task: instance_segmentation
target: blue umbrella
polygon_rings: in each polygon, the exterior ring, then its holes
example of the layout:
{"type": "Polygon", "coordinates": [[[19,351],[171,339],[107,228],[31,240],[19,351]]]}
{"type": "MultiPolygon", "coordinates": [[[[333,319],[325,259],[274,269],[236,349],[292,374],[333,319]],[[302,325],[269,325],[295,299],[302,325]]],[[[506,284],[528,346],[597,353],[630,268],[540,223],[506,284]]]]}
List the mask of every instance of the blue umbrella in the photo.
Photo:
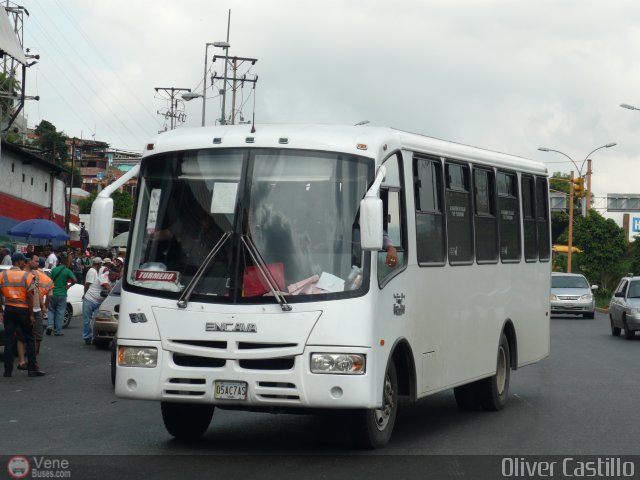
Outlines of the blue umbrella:
{"type": "Polygon", "coordinates": [[[21,222],[10,229],[7,233],[11,236],[41,238],[51,240],[69,240],[70,237],[55,223],[49,220],[43,219],[32,219],[21,222]]]}

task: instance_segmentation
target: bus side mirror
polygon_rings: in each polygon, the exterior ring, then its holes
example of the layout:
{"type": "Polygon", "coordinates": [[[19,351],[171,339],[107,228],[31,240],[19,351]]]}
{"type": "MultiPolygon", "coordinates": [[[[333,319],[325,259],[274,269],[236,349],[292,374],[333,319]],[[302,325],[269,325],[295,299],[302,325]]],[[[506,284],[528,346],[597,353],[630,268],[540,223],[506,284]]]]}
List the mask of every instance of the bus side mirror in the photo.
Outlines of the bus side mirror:
{"type": "Polygon", "coordinates": [[[112,236],[113,199],[110,197],[104,197],[98,196],[94,201],[91,208],[90,232],[90,244],[92,248],[107,248],[112,236]]]}
{"type": "Polygon", "coordinates": [[[383,245],[383,203],[379,196],[380,187],[386,174],[386,167],[382,164],[378,169],[376,176],[373,183],[360,203],[360,225],[361,247],[364,251],[378,251],[382,249],[383,245]]]}
{"type": "Polygon", "coordinates": [[[380,198],[366,196],[360,203],[360,225],[361,247],[364,251],[378,251],[382,249],[383,243],[383,203],[380,198]]]}

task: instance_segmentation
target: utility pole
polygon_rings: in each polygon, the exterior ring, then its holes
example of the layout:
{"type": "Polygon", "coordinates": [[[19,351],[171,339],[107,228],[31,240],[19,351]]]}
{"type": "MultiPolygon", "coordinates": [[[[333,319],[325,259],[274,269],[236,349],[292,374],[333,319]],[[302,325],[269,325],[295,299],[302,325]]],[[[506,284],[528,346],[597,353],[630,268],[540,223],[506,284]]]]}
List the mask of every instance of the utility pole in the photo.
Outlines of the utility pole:
{"type": "Polygon", "coordinates": [[[586,176],[587,180],[586,191],[586,197],[585,199],[586,207],[585,218],[591,207],[591,181],[592,167],[592,163],[591,159],[587,159],[587,171],[586,176]]]}
{"type": "MultiPolygon", "coordinates": [[[[237,83],[240,83],[240,87],[243,87],[245,82],[254,84],[254,88],[258,80],[257,75],[253,78],[246,78],[246,73],[240,78],[238,78],[237,70],[246,62],[251,62],[252,66],[259,60],[255,58],[241,57],[235,56],[231,58],[224,56],[215,55],[212,62],[214,62],[218,59],[223,59],[227,62],[231,60],[233,73],[232,77],[227,77],[226,73],[222,76],[213,75],[211,80],[223,80],[226,92],[226,85],[227,81],[232,81],[232,101],[231,124],[235,124],[236,106],[236,93],[239,87],[237,83]]],[[[226,117],[223,109],[222,119],[226,117]]],[[[226,70],[226,63],[225,64],[225,72],[226,70]]]]}
{"type": "Polygon", "coordinates": [[[156,112],[161,115],[162,115],[166,118],[170,118],[170,129],[173,130],[176,126],[177,120],[184,121],[186,115],[177,113],[177,101],[176,97],[177,93],[183,91],[187,92],[191,92],[191,89],[187,88],[167,87],[156,87],[155,90],[157,92],[162,91],[169,95],[170,104],[170,108],[168,112],[164,113],[160,111],[156,112]]]}
{"type": "Polygon", "coordinates": [[[75,136],[72,140],[72,163],[70,181],[69,191],[68,196],[66,214],[66,232],[69,233],[70,231],[70,219],[71,203],[73,186],[75,163],[75,156],[76,152],[75,145],[76,138],[75,140],[75,136]]]}
{"type": "Polygon", "coordinates": [[[569,220],[568,233],[567,266],[567,273],[571,273],[572,261],[572,252],[573,244],[572,246],[573,224],[573,212],[574,178],[574,173],[575,172],[571,171],[570,176],[569,201],[569,220]]]}

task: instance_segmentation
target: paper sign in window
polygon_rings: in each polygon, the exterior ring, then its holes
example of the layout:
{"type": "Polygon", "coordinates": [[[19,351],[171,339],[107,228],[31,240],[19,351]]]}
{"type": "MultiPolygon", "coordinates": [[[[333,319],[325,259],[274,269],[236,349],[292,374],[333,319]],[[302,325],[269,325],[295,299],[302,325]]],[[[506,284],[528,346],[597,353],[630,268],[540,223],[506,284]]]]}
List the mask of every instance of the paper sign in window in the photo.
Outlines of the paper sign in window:
{"type": "Polygon", "coordinates": [[[238,188],[238,183],[226,182],[218,182],[214,184],[211,207],[211,213],[226,214],[233,214],[235,210],[237,192],[238,188]]]}
{"type": "Polygon", "coordinates": [[[149,205],[147,220],[147,231],[150,235],[155,232],[159,207],[161,195],[161,189],[153,189],[150,194],[149,205]]]}

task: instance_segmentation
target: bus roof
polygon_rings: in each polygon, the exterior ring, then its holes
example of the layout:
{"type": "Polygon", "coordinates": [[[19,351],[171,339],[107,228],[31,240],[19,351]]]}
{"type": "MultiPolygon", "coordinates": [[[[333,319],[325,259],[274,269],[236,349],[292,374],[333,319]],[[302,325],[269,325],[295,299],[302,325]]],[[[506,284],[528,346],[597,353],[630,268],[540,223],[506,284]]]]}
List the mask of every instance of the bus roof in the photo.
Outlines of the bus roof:
{"type": "Polygon", "coordinates": [[[367,125],[357,126],[268,124],[255,126],[255,132],[251,133],[252,125],[216,126],[177,129],[157,135],[149,145],[153,145],[153,149],[145,149],[144,156],[170,151],[209,148],[226,148],[235,147],[305,149],[324,151],[341,152],[373,158],[379,161],[387,157],[389,153],[398,149],[403,149],[425,154],[479,163],[509,169],[548,175],[545,164],[521,157],[447,141],[386,127],[380,127],[367,125]]]}

